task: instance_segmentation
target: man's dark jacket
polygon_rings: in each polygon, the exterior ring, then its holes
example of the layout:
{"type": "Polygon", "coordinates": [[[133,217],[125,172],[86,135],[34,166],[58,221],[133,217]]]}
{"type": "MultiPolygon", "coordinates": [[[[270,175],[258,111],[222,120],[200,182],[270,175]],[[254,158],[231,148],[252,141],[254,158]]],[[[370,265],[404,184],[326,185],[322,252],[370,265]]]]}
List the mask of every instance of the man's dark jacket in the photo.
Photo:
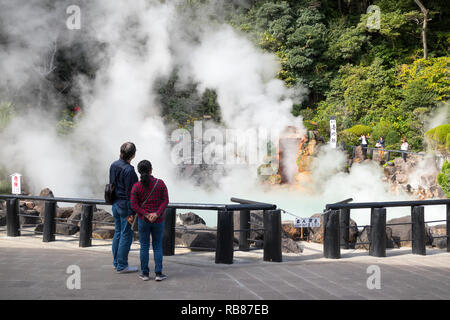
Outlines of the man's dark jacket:
{"type": "Polygon", "coordinates": [[[110,171],[110,183],[115,183],[116,186],[115,191],[115,198],[113,202],[113,206],[115,204],[122,209],[128,211],[128,216],[137,214],[131,209],[130,202],[130,196],[133,185],[139,180],[135,172],[134,167],[127,162],[122,159],[119,159],[111,164],[110,171]]]}

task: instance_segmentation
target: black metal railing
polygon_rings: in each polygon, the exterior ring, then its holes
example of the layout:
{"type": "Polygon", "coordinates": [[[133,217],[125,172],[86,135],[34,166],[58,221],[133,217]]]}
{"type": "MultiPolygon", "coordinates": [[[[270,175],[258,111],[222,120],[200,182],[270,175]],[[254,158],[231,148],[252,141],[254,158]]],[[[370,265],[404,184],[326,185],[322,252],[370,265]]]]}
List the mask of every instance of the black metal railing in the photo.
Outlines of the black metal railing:
{"type": "MultiPolygon", "coordinates": [[[[175,254],[176,209],[209,210],[217,211],[217,220],[215,258],[215,263],[233,264],[234,242],[234,231],[246,235],[239,238],[239,250],[248,251],[250,247],[249,243],[253,241],[248,237],[250,230],[256,230],[248,227],[250,223],[250,211],[263,211],[263,218],[264,224],[260,230],[264,230],[264,261],[282,262],[281,247],[281,212],[277,209],[276,205],[232,198],[232,202],[236,202],[240,204],[212,204],[190,203],[169,203],[164,214],[165,223],[163,237],[163,255],[170,256],[175,254]],[[234,211],[239,211],[242,224],[240,230],[234,230],[234,211]]],[[[81,219],[70,221],[80,223],[79,236],[79,247],[92,247],[92,240],[93,224],[115,225],[113,223],[93,221],[94,205],[108,205],[104,200],[75,198],[28,196],[24,195],[0,195],[0,199],[6,200],[6,213],[7,235],[11,237],[20,236],[22,229],[20,225],[20,216],[26,216],[20,213],[19,200],[26,200],[44,201],[43,232],[33,231],[38,234],[42,232],[43,242],[55,241],[56,229],[56,224],[69,224],[56,217],[56,203],[61,202],[82,204],[81,219]]],[[[192,249],[206,249],[202,248],[186,247],[192,249]]],[[[201,232],[206,230],[189,230],[201,232]]]]}
{"type": "MultiPolygon", "coordinates": [[[[401,155],[404,160],[406,160],[406,156],[409,154],[417,155],[422,156],[426,156],[426,153],[420,152],[421,153],[416,152],[400,150],[394,150],[381,148],[373,147],[361,147],[365,153],[367,159],[367,151],[369,154],[369,158],[373,160],[373,155],[375,151],[383,153],[382,154],[384,159],[385,156],[386,158],[386,162],[390,161],[391,159],[391,154],[396,153],[401,155]]],[[[351,148],[352,152],[352,158],[354,159],[356,156],[356,148],[360,146],[345,146],[344,144],[344,149],[351,148]]]]}
{"type": "Polygon", "coordinates": [[[382,202],[350,203],[341,203],[327,204],[324,215],[324,233],[323,240],[325,257],[336,259],[340,258],[340,247],[349,249],[349,237],[350,223],[350,210],[355,209],[371,209],[371,219],[370,225],[363,227],[370,227],[370,231],[369,242],[355,244],[369,244],[369,253],[371,256],[382,257],[386,257],[386,226],[403,225],[411,224],[412,228],[411,233],[413,239],[399,239],[400,242],[412,241],[412,254],[426,255],[426,233],[425,224],[428,223],[446,221],[446,235],[432,238],[447,238],[447,252],[450,252],[450,199],[439,199],[435,200],[400,201],[382,202]],[[411,222],[386,224],[386,207],[411,207],[411,222]],[[424,216],[424,206],[431,205],[446,205],[446,220],[439,220],[425,221],[424,216]]]}

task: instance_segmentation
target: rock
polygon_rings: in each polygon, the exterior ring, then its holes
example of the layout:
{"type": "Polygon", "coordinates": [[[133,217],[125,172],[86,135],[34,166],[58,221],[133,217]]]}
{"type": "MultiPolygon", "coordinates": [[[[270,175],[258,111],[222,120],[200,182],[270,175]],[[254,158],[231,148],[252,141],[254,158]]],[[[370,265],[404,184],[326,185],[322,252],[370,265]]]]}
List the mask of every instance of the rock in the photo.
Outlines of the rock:
{"type": "Polygon", "coordinates": [[[408,182],[408,175],[399,173],[398,173],[396,175],[396,181],[400,184],[404,184],[408,182]]]}
{"type": "Polygon", "coordinates": [[[71,215],[67,220],[67,223],[70,223],[74,225],[79,225],[81,218],[81,212],[75,212],[75,209],[74,211],[71,215]]]}
{"type": "Polygon", "coordinates": [[[362,148],[360,145],[355,148],[355,153],[354,162],[360,162],[364,160],[363,151],[362,152],[362,148]]]}
{"type": "Polygon", "coordinates": [[[444,238],[435,238],[434,240],[433,238],[432,246],[441,249],[446,249],[447,247],[447,240],[444,238]]]}
{"type": "Polygon", "coordinates": [[[102,226],[102,228],[93,230],[92,234],[92,238],[95,239],[113,239],[114,235],[115,232],[114,227],[106,226],[102,226]]]}
{"type": "Polygon", "coordinates": [[[371,228],[369,227],[364,227],[364,228],[358,236],[358,240],[357,242],[362,244],[357,244],[355,245],[355,249],[362,249],[369,250],[370,246],[369,241],[370,243],[370,236],[371,228]]]}
{"type": "Polygon", "coordinates": [[[387,165],[389,166],[384,167],[384,172],[385,176],[389,178],[391,176],[395,174],[396,170],[397,170],[395,166],[391,166],[387,165]]]}
{"type": "Polygon", "coordinates": [[[397,158],[395,158],[394,161],[394,165],[397,167],[402,167],[405,163],[406,162],[402,159],[404,158],[399,157],[397,158]]]}
{"type": "Polygon", "coordinates": [[[56,217],[59,218],[68,218],[72,215],[74,207],[63,207],[61,208],[57,208],[56,213],[56,217]]]}
{"type": "Polygon", "coordinates": [[[320,218],[320,227],[308,228],[308,230],[310,238],[311,241],[317,243],[323,243],[323,214],[318,213],[311,216],[311,218],[321,217],[320,218]]]}
{"type": "MultiPolygon", "coordinates": [[[[397,239],[404,240],[412,240],[411,226],[410,224],[406,224],[404,225],[400,225],[388,226],[391,228],[392,232],[392,237],[397,237],[397,239]]],[[[392,219],[386,222],[387,224],[402,223],[410,223],[411,221],[411,216],[406,216],[398,218],[392,219]]],[[[401,245],[404,246],[411,247],[412,245],[411,241],[401,241],[401,245]]]]}
{"type": "Polygon", "coordinates": [[[38,224],[35,229],[36,230],[34,230],[36,234],[41,234],[43,231],[43,223],[39,224],[38,224]]]}
{"type": "MultiPolygon", "coordinates": [[[[79,203],[75,205],[74,208],[73,212],[76,213],[81,213],[82,211],[82,205],[84,204],[79,203]]],[[[98,211],[97,207],[95,206],[97,205],[93,205],[93,212],[94,212],[98,211]]]]}
{"type": "Polygon", "coordinates": [[[282,238],[282,252],[285,253],[302,253],[303,251],[299,244],[293,240],[289,238],[282,238]]]}
{"type": "Polygon", "coordinates": [[[104,222],[115,223],[115,220],[113,216],[111,215],[110,215],[106,217],[105,218],[103,221],[104,222]]]}
{"type": "MultiPolygon", "coordinates": [[[[295,228],[294,225],[293,221],[283,221],[282,223],[282,227],[288,238],[293,240],[294,241],[300,241],[301,235],[301,229],[299,228],[295,228]]],[[[303,233],[304,236],[306,236],[307,232],[307,228],[304,228],[303,233]]]]}
{"type": "Polygon", "coordinates": [[[0,210],[0,226],[6,226],[6,210],[0,210]]]}
{"type": "Polygon", "coordinates": [[[179,214],[177,215],[177,219],[180,223],[181,224],[186,226],[188,225],[192,225],[201,224],[206,225],[205,221],[199,216],[192,212],[190,212],[183,214],[179,214]]]}
{"type": "MultiPolygon", "coordinates": [[[[36,201],[35,207],[34,209],[38,211],[41,217],[44,215],[45,205],[45,201],[36,201]]],[[[41,197],[54,198],[54,195],[52,191],[48,188],[43,188],[45,189],[42,189],[39,195],[41,197]]]]}
{"type": "Polygon", "coordinates": [[[31,215],[29,216],[34,216],[37,218],[21,216],[19,217],[20,225],[30,225],[28,224],[34,225],[38,224],[42,222],[42,220],[37,210],[23,210],[21,207],[20,210],[20,214],[31,215]]]}
{"type": "MultiPolygon", "coordinates": [[[[175,235],[176,239],[176,244],[189,247],[193,247],[209,249],[216,249],[216,232],[212,230],[205,225],[200,223],[200,224],[189,225],[185,226],[185,230],[176,229],[175,235]],[[197,231],[191,229],[203,229],[206,231],[197,231]]],[[[197,251],[202,249],[190,249],[193,251],[197,251]]]]}
{"type": "Polygon", "coordinates": [[[30,209],[34,209],[36,205],[34,202],[30,201],[25,201],[24,203],[27,208],[30,209]]]}
{"type": "Polygon", "coordinates": [[[98,209],[98,210],[93,212],[93,221],[103,221],[107,218],[113,216],[110,213],[102,209],[98,209]]]}
{"type": "Polygon", "coordinates": [[[78,226],[74,225],[60,224],[56,224],[56,232],[57,234],[68,235],[73,235],[79,231],[79,230],[78,226]]]}

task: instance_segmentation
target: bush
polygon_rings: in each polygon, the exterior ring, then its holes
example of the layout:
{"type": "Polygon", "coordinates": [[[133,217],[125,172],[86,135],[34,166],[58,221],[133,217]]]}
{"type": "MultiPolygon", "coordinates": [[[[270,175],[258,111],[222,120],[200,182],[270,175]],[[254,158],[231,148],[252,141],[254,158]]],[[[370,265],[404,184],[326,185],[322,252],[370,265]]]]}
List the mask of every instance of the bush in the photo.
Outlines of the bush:
{"type": "Polygon", "coordinates": [[[448,132],[449,134],[450,132],[450,124],[444,124],[429,130],[424,134],[429,138],[434,140],[441,144],[445,144],[448,132]]]}
{"type": "Polygon", "coordinates": [[[369,134],[372,132],[372,128],[368,126],[364,125],[356,125],[348,129],[344,130],[345,131],[352,133],[357,136],[359,137],[364,134],[369,134]]]}
{"type": "Polygon", "coordinates": [[[437,177],[437,181],[448,198],[450,198],[450,163],[449,161],[445,161],[442,167],[441,173],[439,173],[437,177]]]}
{"type": "Polygon", "coordinates": [[[394,148],[397,149],[399,148],[397,145],[400,143],[400,137],[398,133],[396,131],[392,130],[393,131],[389,131],[385,138],[386,144],[386,146],[391,146],[396,145],[398,147],[394,148]]]}

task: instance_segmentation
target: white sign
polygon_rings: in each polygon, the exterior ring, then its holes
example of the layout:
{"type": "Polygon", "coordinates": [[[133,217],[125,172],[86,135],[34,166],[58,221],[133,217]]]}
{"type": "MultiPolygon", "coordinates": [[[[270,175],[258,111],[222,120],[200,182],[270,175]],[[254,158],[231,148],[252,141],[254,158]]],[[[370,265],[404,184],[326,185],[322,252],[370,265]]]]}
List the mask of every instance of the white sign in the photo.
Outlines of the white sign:
{"type": "Polygon", "coordinates": [[[320,217],[315,217],[317,218],[296,218],[294,222],[294,227],[298,228],[305,227],[320,227],[320,217]]]}
{"type": "Polygon", "coordinates": [[[332,116],[334,117],[330,117],[330,144],[332,148],[336,148],[337,144],[337,136],[336,121],[336,117],[332,116]]]}
{"type": "Polygon", "coordinates": [[[15,173],[11,175],[11,182],[12,190],[12,194],[21,194],[21,174],[17,173],[15,173]]]}

